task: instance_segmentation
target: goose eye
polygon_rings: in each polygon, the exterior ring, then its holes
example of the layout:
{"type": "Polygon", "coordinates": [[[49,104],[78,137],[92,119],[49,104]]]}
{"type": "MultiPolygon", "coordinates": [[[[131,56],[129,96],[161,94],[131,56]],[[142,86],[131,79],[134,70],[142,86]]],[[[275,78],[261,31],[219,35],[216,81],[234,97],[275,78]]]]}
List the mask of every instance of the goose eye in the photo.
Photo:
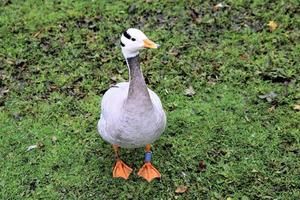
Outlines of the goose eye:
{"type": "Polygon", "coordinates": [[[132,41],[136,41],[136,39],[135,38],[131,38],[132,41]]]}

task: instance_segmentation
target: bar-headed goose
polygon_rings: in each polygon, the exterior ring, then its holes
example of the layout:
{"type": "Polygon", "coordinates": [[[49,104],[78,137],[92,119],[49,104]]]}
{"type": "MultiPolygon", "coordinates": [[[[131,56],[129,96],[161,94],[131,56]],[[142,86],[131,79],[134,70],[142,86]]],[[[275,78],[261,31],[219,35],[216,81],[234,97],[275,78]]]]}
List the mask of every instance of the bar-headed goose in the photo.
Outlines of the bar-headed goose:
{"type": "Polygon", "coordinates": [[[160,172],[151,165],[151,155],[150,144],[156,140],[164,131],[166,123],[166,116],[159,98],[154,92],[147,87],[140,67],[139,54],[139,50],[145,48],[158,48],[158,45],[148,39],[146,35],[138,29],[130,28],[123,33],[121,37],[121,48],[129,70],[129,82],[122,82],[110,88],[103,96],[101,104],[101,116],[98,125],[98,131],[103,139],[113,145],[116,157],[116,163],[113,172],[113,177],[119,177],[127,179],[132,171],[120,158],[119,151],[120,147],[129,148],[136,148],[145,146],[145,157],[144,164],[137,174],[142,177],[144,177],[149,183],[152,179],[161,177],[160,172]]]}

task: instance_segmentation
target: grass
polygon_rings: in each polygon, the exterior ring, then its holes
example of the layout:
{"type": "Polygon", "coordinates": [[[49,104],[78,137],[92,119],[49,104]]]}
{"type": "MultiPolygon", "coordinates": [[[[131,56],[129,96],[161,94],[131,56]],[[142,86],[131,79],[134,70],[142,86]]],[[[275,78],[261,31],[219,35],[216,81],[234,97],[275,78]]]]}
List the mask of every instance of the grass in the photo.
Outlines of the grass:
{"type": "Polygon", "coordinates": [[[212,10],[217,1],[152,1],[147,3],[143,1],[72,1],[68,0],[54,1],[23,1],[5,0],[0,2],[0,143],[0,199],[193,199],[297,199],[300,195],[300,138],[299,129],[300,113],[293,109],[294,104],[300,104],[300,67],[299,63],[300,49],[300,33],[299,2],[295,0],[283,1],[240,1],[227,0],[223,2],[228,6],[217,10],[212,10]],[[143,70],[147,83],[161,98],[168,117],[168,126],[164,134],[154,145],[153,163],[162,173],[162,180],[148,183],[135,175],[141,166],[143,159],[143,149],[122,150],[122,158],[136,170],[128,181],[113,179],[111,175],[114,158],[111,147],[99,137],[96,127],[100,112],[99,103],[103,94],[110,84],[127,80],[128,76],[119,45],[120,34],[128,27],[139,27],[154,41],[160,44],[162,48],[155,50],[145,50],[141,53],[143,70]],[[188,191],[183,194],[176,194],[175,190],[180,185],[188,186],[188,191]],[[271,32],[266,25],[272,20],[279,24],[278,28],[271,32]],[[185,90],[191,86],[195,89],[195,95],[185,96],[185,90]],[[199,172],[199,163],[202,159],[207,164],[206,170],[199,172]],[[273,92],[278,95],[268,100],[260,96],[273,92]],[[29,145],[38,144],[38,148],[26,152],[29,145]]]}

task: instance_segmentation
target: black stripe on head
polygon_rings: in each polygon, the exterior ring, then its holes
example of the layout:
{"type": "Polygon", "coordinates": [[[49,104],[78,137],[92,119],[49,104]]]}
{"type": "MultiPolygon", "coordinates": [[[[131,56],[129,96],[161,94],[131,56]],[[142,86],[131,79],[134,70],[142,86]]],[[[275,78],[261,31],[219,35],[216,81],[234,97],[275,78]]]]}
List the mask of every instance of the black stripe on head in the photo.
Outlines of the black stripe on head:
{"type": "Polygon", "coordinates": [[[125,43],[124,45],[121,41],[120,43],[122,47],[125,47],[125,43]]]}
{"type": "Polygon", "coordinates": [[[129,39],[130,41],[131,37],[127,32],[128,31],[124,31],[123,35],[128,39],[129,39]]]}

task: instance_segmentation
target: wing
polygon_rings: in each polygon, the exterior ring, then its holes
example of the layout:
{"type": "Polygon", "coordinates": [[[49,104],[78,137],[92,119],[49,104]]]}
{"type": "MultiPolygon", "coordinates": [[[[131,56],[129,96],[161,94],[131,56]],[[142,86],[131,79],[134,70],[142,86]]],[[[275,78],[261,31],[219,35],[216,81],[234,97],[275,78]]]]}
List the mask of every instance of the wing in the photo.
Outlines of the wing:
{"type": "Polygon", "coordinates": [[[103,96],[101,103],[101,112],[100,119],[98,122],[97,128],[99,133],[104,140],[110,143],[113,143],[113,139],[112,139],[111,135],[107,129],[108,125],[109,122],[116,121],[113,119],[117,118],[120,113],[121,106],[122,106],[125,99],[126,99],[128,92],[129,84],[128,82],[124,82],[113,86],[108,90],[107,90],[103,96]]]}
{"type": "Polygon", "coordinates": [[[105,118],[111,116],[109,115],[113,115],[116,110],[126,98],[128,93],[129,83],[127,82],[121,82],[123,83],[119,83],[113,86],[108,90],[107,90],[102,99],[101,106],[101,117],[105,118]]]}
{"type": "Polygon", "coordinates": [[[160,130],[157,131],[159,132],[163,132],[166,126],[166,115],[163,108],[161,101],[157,94],[150,89],[148,87],[148,89],[150,96],[152,102],[155,109],[156,109],[156,112],[159,116],[160,122],[158,122],[158,124],[162,124],[162,126],[160,130]]]}
{"type": "Polygon", "coordinates": [[[148,87],[149,94],[152,102],[155,107],[158,111],[163,111],[163,109],[161,101],[157,94],[150,89],[148,87]]]}

